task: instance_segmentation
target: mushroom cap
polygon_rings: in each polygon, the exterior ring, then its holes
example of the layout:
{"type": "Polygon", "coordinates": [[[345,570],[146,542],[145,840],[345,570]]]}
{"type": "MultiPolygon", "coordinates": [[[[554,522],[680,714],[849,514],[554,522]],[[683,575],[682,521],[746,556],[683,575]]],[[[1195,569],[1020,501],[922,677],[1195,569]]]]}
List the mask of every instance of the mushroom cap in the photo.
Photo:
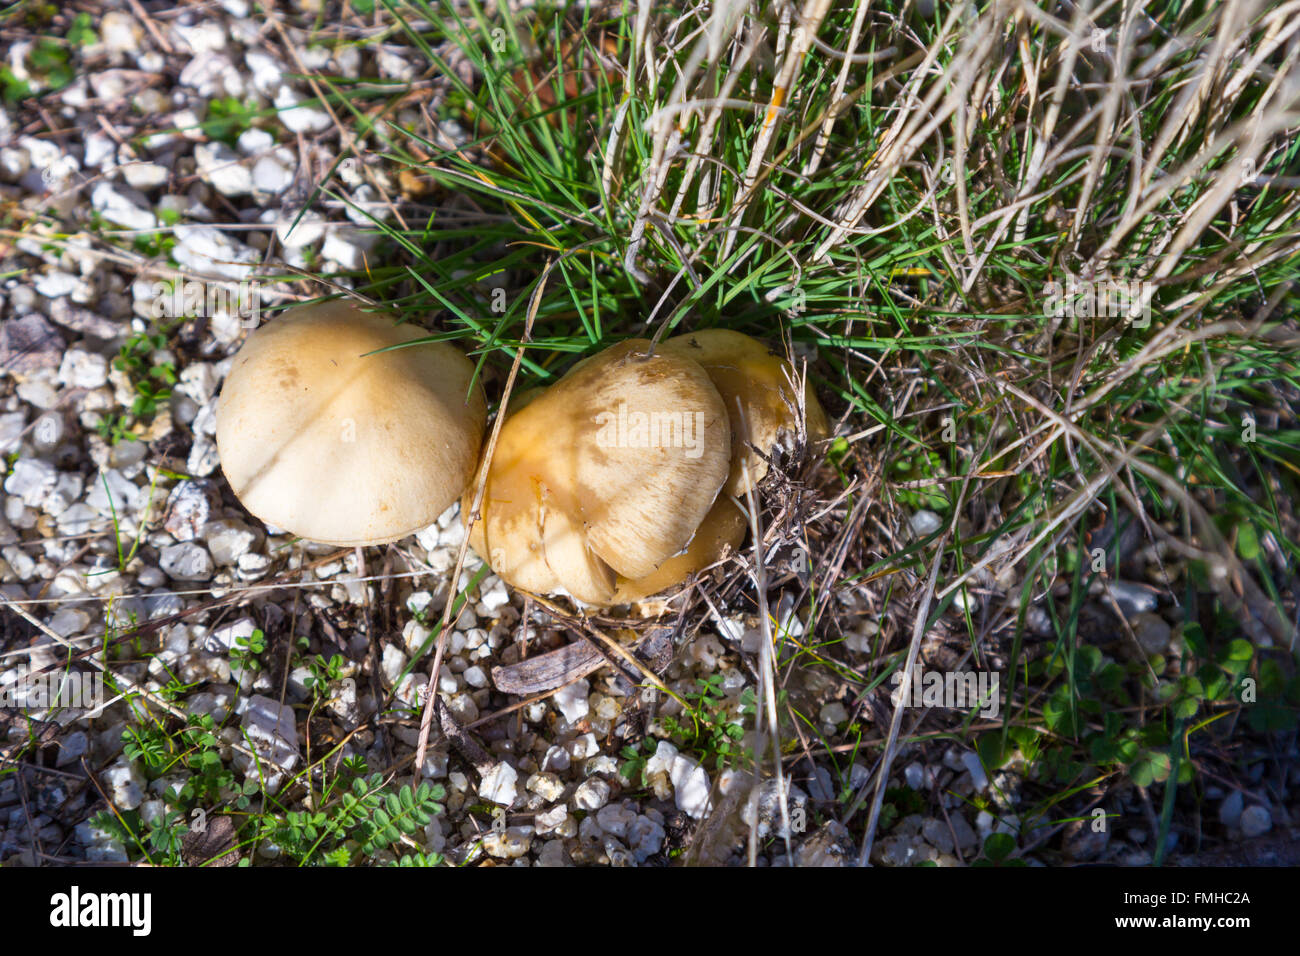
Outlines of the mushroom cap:
{"type": "MultiPolygon", "coordinates": [[[[667,560],[685,551],[727,479],[730,459],[729,425],[721,397],[704,370],[691,360],[656,352],[651,356],[648,340],[631,338],[583,361],[547,390],[510,414],[501,427],[486,484],[481,517],[471,530],[470,544],[506,582],[538,594],[562,590],[591,605],[610,604],[619,576],[637,580],[653,573],[667,560]]],[[[462,514],[468,517],[474,486],[463,499],[462,514]]]]}
{"type": "Polygon", "coordinates": [[[635,580],[620,577],[611,603],[620,604],[633,603],[673,587],[694,574],[714,564],[738,548],[744,538],[748,526],[744,514],[730,496],[721,494],[700,525],[685,552],[668,559],[649,575],[635,580]]]}
{"type": "Polygon", "coordinates": [[[390,315],[364,312],[344,300],[295,307],[251,333],[235,357],[218,403],[216,436],[221,467],[237,497],[249,511],[266,522],[313,541],[338,545],[369,545],[393,541],[428,526],[459,496],[475,466],[486,422],[486,404],[469,359],[452,346],[440,343],[366,354],[425,336],[424,330],[394,323],[390,315]]]}
{"type": "MultiPolygon", "coordinates": [[[[691,359],[704,368],[723,398],[731,424],[732,452],[730,472],[725,492],[740,498],[768,472],[768,463],[755,449],[769,456],[782,440],[782,433],[795,434],[799,420],[799,404],[793,381],[797,381],[789,361],[760,342],[742,333],[723,329],[710,329],[676,336],[661,343],[663,352],[691,359]]],[[[806,434],[810,440],[825,439],[830,433],[828,420],[812,388],[805,383],[803,402],[806,420],[806,434]]]]}

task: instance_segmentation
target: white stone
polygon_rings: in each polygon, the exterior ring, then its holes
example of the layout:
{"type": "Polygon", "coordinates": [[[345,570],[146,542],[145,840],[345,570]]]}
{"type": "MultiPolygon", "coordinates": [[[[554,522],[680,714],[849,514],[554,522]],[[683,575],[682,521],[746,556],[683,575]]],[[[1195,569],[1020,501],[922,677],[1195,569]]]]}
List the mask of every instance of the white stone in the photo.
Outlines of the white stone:
{"type": "Polygon", "coordinates": [[[558,800],[563,794],[565,786],[556,773],[542,772],[531,775],[526,782],[526,790],[536,794],[543,800],[549,803],[558,800]]]}
{"type": "MultiPolygon", "coordinates": [[[[345,215],[353,222],[363,227],[379,221],[383,221],[389,217],[389,204],[383,201],[375,187],[369,184],[364,184],[356,189],[350,202],[345,205],[345,215]]],[[[463,525],[460,529],[459,537],[463,538],[463,525]]],[[[457,526],[452,526],[448,531],[454,531],[457,526]]],[[[458,540],[453,543],[459,544],[458,540]]]]}
{"type": "Polygon", "coordinates": [[[406,656],[395,645],[385,644],[381,658],[381,672],[385,680],[390,686],[397,683],[407,662],[406,656]]]}
{"type": "Polygon", "coordinates": [[[57,471],[52,464],[41,459],[27,458],[20,458],[14,464],[9,475],[4,482],[5,491],[19,498],[26,507],[39,508],[50,494],[54,491],[58,475],[57,471]]]}
{"type": "Polygon", "coordinates": [[[79,388],[94,389],[104,386],[108,380],[108,363],[105,356],[73,347],[65,353],[58,374],[60,383],[66,386],[79,388]]]}
{"type": "Polygon", "coordinates": [[[557,829],[565,823],[569,816],[567,809],[562,805],[558,805],[536,815],[534,819],[535,825],[539,834],[549,833],[557,829]]]}
{"type": "Polygon", "coordinates": [[[605,806],[609,799],[611,791],[610,785],[604,780],[598,777],[591,777],[584,781],[575,791],[573,795],[574,805],[579,809],[591,812],[596,811],[605,806]]]}
{"type": "Polygon", "coordinates": [[[278,195],[288,189],[294,179],[294,172],[283,164],[279,159],[273,156],[263,156],[256,161],[252,171],[252,184],[255,190],[265,193],[278,195]]]}
{"type": "Polygon", "coordinates": [[[174,391],[190,397],[200,406],[206,405],[214,397],[220,379],[215,367],[212,363],[196,362],[187,366],[181,371],[174,391]]]}
{"type": "Polygon", "coordinates": [[[103,14],[98,23],[101,42],[110,51],[122,53],[131,53],[137,50],[143,37],[143,28],[133,17],[122,11],[112,10],[103,14]]]}
{"type": "Polygon", "coordinates": [[[93,478],[85,503],[102,516],[109,517],[115,513],[118,519],[137,510],[142,489],[130,481],[119,470],[111,469],[93,478]]]}
{"type": "Polygon", "coordinates": [[[237,280],[247,279],[260,259],[257,250],[240,242],[221,230],[205,225],[177,225],[174,230],[179,244],[173,249],[173,255],[179,264],[192,268],[199,272],[210,273],[237,280]]]}
{"type": "Polygon", "coordinates": [[[69,638],[84,633],[91,624],[91,616],[83,610],[74,607],[61,609],[54,614],[47,623],[47,628],[65,638],[69,638]]]}
{"type": "Polygon", "coordinates": [[[376,51],[376,60],[381,76],[398,80],[404,82],[409,82],[415,78],[417,70],[410,62],[383,46],[379,46],[376,51]]]}
{"type": "Polygon", "coordinates": [[[848,713],[844,705],[837,701],[832,701],[823,706],[819,713],[820,720],[824,725],[828,725],[832,728],[848,720],[848,713]]]}
{"type": "Polygon", "coordinates": [[[479,796],[486,800],[508,807],[515,801],[517,793],[517,771],[507,763],[503,761],[484,774],[478,789],[479,796]]]}
{"type": "Polygon", "coordinates": [[[628,829],[627,843],[636,861],[642,864],[647,858],[661,851],[665,837],[665,831],[661,821],[648,816],[638,816],[628,829]]]}
{"type": "Polygon", "coordinates": [[[678,755],[678,750],[674,745],[665,740],[659,740],[655,751],[646,762],[644,769],[647,778],[656,774],[670,775],[674,762],[678,755]]]}
{"type": "Polygon", "coordinates": [[[909,521],[913,531],[917,536],[924,537],[934,533],[943,527],[944,521],[937,513],[927,510],[918,510],[909,521]]]}
{"type": "Polygon", "coordinates": [[[26,150],[19,147],[6,147],[0,150],[0,174],[12,181],[19,181],[31,168],[30,157],[26,150]]]}
{"type": "Polygon", "coordinates": [[[1240,823],[1244,808],[1244,798],[1241,790],[1234,790],[1229,796],[1222,801],[1218,810],[1218,818],[1223,825],[1231,829],[1237,827],[1240,823]]]}
{"type": "Polygon", "coordinates": [[[17,141],[18,145],[27,151],[32,167],[38,170],[52,170],[61,176],[66,176],[68,172],[78,170],[79,164],[71,157],[65,155],[55,141],[28,136],[22,136],[17,141]]]}
{"type": "Polygon", "coordinates": [[[174,580],[187,581],[204,581],[210,578],[214,569],[212,557],[205,548],[193,542],[184,542],[162,548],[159,559],[159,567],[174,580]]]}
{"type": "Polygon", "coordinates": [[[100,777],[100,783],[105,787],[112,802],[119,810],[135,810],[143,802],[145,781],[143,776],[134,765],[127,763],[116,763],[103,772],[100,777]]]}
{"type": "Polygon", "coordinates": [[[228,38],[226,32],[217,19],[204,19],[192,25],[177,23],[172,24],[172,35],[180,41],[179,45],[183,48],[187,47],[196,54],[222,50],[227,46],[228,38]]]}
{"type": "Polygon", "coordinates": [[[288,86],[282,86],[275,96],[274,103],[281,121],[286,128],[296,133],[318,133],[330,128],[334,124],[328,113],[314,107],[301,106],[302,99],[288,86]]]}
{"type": "Polygon", "coordinates": [[[216,566],[228,567],[236,565],[240,559],[253,548],[259,537],[257,533],[243,522],[237,519],[218,519],[205,523],[203,534],[209,551],[216,566]]]}
{"type": "Polygon", "coordinates": [[[329,230],[321,250],[322,257],[336,263],[345,270],[352,271],[361,269],[366,264],[366,254],[374,245],[378,237],[372,234],[363,233],[353,228],[345,227],[329,230]]]}
{"type": "Polygon", "coordinates": [[[250,156],[264,152],[274,147],[274,139],[269,132],[255,127],[251,127],[242,132],[237,139],[237,147],[243,153],[250,156]]]}
{"type": "Polygon", "coordinates": [[[563,772],[571,766],[571,760],[567,749],[557,745],[551,745],[547,750],[541,763],[541,767],[543,771],[563,772]]]}
{"type": "Polygon", "coordinates": [[[145,190],[158,187],[167,182],[171,171],[163,165],[149,162],[134,162],[121,166],[122,174],[128,184],[135,189],[145,190]]]}
{"type": "Polygon", "coordinates": [[[709,794],[710,784],[707,773],[696,763],[679,753],[674,759],[669,774],[674,787],[675,802],[678,809],[695,819],[702,818],[710,808],[709,794]]]}
{"type": "Polygon", "coordinates": [[[274,97],[283,82],[283,74],[279,59],[261,49],[251,47],[245,54],[244,60],[246,66],[252,75],[251,84],[257,91],[265,96],[274,97]]]}
{"type": "Polygon", "coordinates": [[[561,688],[553,695],[554,703],[568,723],[573,724],[587,716],[589,712],[588,698],[590,691],[589,682],[584,678],[561,688]]]}
{"type": "Polygon", "coordinates": [[[54,298],[69,295],[83,285],[84,281],[78,277],[62,271],[57,270],[37,275],[34,280],[33,285],[38,294],[47,298],[54,298]]]}
{"type": "Polygon", "coordinates": [[[63,472],[58,475],[53,489],[44,502],[41,507],[44,512],[56,518],[70,507],[80,498],[84,484],[82,476],[75,473],[63,472]]]}
{"type": "Polygon", "coordinates": [[[202,127],[202,122],[197,113],[191,109],[182,109],[172,114],[170,125],[176,128],[185,139],[200,140],[205,136],[202,127]]]}
{"type": "Polygon", "coordinates": [[[63,510],[56,518],[56,525],[62,534],[70,536],[79,536],[87,533],[95,526],[97,516],[93,508],[86,504],[78,502],[63,510]]]}
{"type": "Polygon", "coordinates": [[[93,189],[91,196],[92,207],[105,219],[114,224],[131,230],[157,230],[158,224],[156,216],[151,212],[139,206],[109,181],[99,181],[93,189]]]}
{"type": "Polygon", "coordinates": [[[100,102],[101,109],[113,105],[124,96],[127,86],[127,78],[124,72],[120,70],[111,69],[92,72],[89,77],[89,82],[95,96],[100,102]]]}
{"type": "Polygon", "coordinates": [[[203,644],[203,648],[207,653],[215,655],[225,655],[238,646],[238,641],[242,639],[247,642],[257,628],[253,619],[249,617],[244,617],[211,630],[203,644]]]}
{"type": "Polygon", "coordinates": [[[116,163],[117,143],[105,133],[98,131],[92,131],[86,136],[85,141],[84,163],[87,168],[99,169],[112,168],[116,163]]]}
{"type": "Polygon", "coordinates": [[[224,96],[242,98],[245,91],[244,79],[229,57],[222,53],[211,51],[206,51],[195,56],[182,70],[179,77],[181,85],[193,88],[203,97],[208,99],[224,96]]]}
{"type": "Polygon", "coordinates": [[[200,176],[215,189],[224,195],[231,197],[246,195],[252,192],[254,187],[252,174],[237,154],[223,143],[213,142],[198,145],[195,150],[195,158],[200,176]]]}
{"type": "Polygon", "coordinates": [[[26,415],[22,410],[8,414],[0,415],[0,454],[6,454],[20,444],[23,431],[26,426],[26,415]]]}
{"type": "Polygon", "coordinates": [[[580,762],[596,755],[599,751],[599,744],[594,734],[590,732],[579,736],[569,742],[568,747],[571,759],[576,762],[580,762]]]}
{"type": "MultiPolygon", "coordinates": [[[[251,748],[261,759],[261,773],[268,776],[267,789],[271,791],[278,790],[281,774],[271,772],[275,767],[290,772],[300,760],[298,752],[299,740],[292,708],[266,696],[256,695],[249,699],[241,721],[241,726],[251,748]]],[[[254,761],[241,751],[235,751],[235,764],[249,777],[256,777],[260,771],[254,761]]]]}
{"type": "MultiPolygon", "coordinates": [[[[280,242],[288,248],[300,248],[318,242],[325,233],[325,218],[317,212],[308,211],[299,215],[297,211],[285,210],[276,225],[276,235],[280,242]]],[[[421,546],[430,549],[421,542],[421,546]]]]}
{"type": "Polygon", "coordinates": [[[988,788],[989,780],[977,754],[968,750],[961,757],[961,763],[970,775],[972,784],[976,791],[983,791],[988,788]]]}
{"type": "Polygon", "coordinates": [[[484,839],[484,848],[488,854],[496,858],[515,859],[526,855],[531,845],[533,828],[529,826],[523,827],[508,827],[503,831],[491,830],[484,839]]]}
{"type": "Polygon", "coordinates": [[[603,807],[596,814],[597,823],[604,832],[621,840],[625,840],[631,828],[637,819],[637,814],[634,808],[626,803],[622,804],[610,804],[603,807]]]}
{"type": "Polygon", "coordinates": [[[1271,814],[1267,808],[1259,805],[1252,805],[1244,810],[1241,815],[1240,824],[1243,837],[1250,838],[1261,836],[1269,831],[1272,827],[1271,814]]]}

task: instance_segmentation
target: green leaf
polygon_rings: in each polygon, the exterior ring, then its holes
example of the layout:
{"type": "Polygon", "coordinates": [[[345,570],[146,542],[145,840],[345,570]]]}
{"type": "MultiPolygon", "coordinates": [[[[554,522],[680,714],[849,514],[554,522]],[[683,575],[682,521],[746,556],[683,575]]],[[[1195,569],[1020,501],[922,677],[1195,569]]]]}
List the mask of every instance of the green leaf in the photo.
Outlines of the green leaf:
{"type": "Polygon", "coordinates": [[[990,862],[1001,863],[1016,849],[1015,841],[1009,834],[1001,833],[992,833],[986,840],[984,844],[984,854],[990,862]]]}
{"type": "Polygon", "coordinates": [[[1241,558],[1246,561],[1253,561],[1260,555],[1260,546],[1257,532],[1253,524],[1247,521],[1238,526],[1237,551],[1241,558]]]}

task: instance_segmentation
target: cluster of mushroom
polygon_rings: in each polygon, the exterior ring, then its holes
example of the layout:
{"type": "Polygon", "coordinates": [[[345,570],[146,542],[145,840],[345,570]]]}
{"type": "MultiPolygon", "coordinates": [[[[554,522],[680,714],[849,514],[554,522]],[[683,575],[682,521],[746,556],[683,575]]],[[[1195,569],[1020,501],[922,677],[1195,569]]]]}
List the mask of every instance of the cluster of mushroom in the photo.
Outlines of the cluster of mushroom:
{"type": "MultiPolygon", "coordinates": [[[[806,410],[806,435],[823,439],[828,431],[825,415],[809,388],[799,402],[789,364],[746,335],[724,330],[711,330],[670,338],[655,349],[647,339],[629,339],[581,362],[550,388],[525,395],[504,423],[487,474],[480,516],[470,529],[470,544],[506,582],[535,593],[565,592],[589,605],[603,606],[630,603],[672,587],[718,560],[743,540],[747,523],[737,500],[765,476],[769,455],[784,436],[798,435],[800,407],[806,410]]],[[[463,497],[461,514],[469,521],[474,486],[463,497]]]]}
{"type": "Polygon", "coordinates": [[[360,546],[394,541],[429,525],[459,496],[468,523],[477,486],[484,483],[480,514],[470,528],[470,544],[504,581],[537,594],[566,593],[589,605],[627,604],[675,586],[740,545],[747,525],[737,501],[765,475],[773,449],[801,434],[820,440],[830,429],[811,388],[799,393],[789,363],[746,335],[719,329],[682,335],[655,346],[645,339],[629,339],[580,362],[555,384],[520,395],[507,411],[490,464],[479,463],[486,418],[486,404],[469,359],[446,343],[401,347],[421,336],[420,331],[340,301],[295,308],[251,334],[235,358],[217,409],[217,442],[223,470],[240,502],[261,519],[298,536],[323,543],[360,546]]]}

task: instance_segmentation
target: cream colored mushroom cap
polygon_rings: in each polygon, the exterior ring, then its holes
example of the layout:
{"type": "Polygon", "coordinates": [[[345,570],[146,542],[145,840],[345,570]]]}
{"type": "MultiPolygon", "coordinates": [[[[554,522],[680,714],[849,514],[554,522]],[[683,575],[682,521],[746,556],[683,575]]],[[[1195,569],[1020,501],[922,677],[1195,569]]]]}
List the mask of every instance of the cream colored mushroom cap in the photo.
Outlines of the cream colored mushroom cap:
{"type": "MultiPolygon", "coordinates": [[[[725,329],[710,329],[676,336],[662,343],[663,352],[692,359],[704,368],[722,396],[731,422],[732,458],[726,492],[740,498],[766,475],[769,465],[755,449],[769,456],[781,440],[783,432],[793,433],[799,424],[799,405],[791,363],[761,342],[745,334],[725,329]]],[[[830,432],[828,420],[811,386],[805,384],[803,399],[807,437],[812,440],[824,439],[830,432]]]]}
{"type": "Polygon", "coordinates": [[[694,574],[714,564],[737,549],[745,536],[747,526],[745,515],[729,495],[720,495],[703,521],[685,551],[667,560],[648,576],[636,579],[619,577],[611,604],[630,604],[675,587],[694,574]]]}
{"type": "MultiPolygon", "coordinates": [[[[641,579],[687,548],[726,479],[730,460],[729,426],[720,395],[702,368],[692,361],[649,351],[649,341],[632,338],[593,356],[507,418],[502,426],[486,486],[481,518],[471,531],[470,543],[509,584],[542,594],[562,589],[589,604],[609,604],[619,577],[641,579]]],[[[467,491],[461,513],[468,514],[473,488],[467,491]]]]}
{"type": "Polygon", "coordinates": [[[426,344],[374,354],[366,354],[423,337],[424,330],[394,323],[390,315],[364,312],[344,300],[297,307],[251,333],[237,354],[218,401],[216,438],[222,469],[240,502],[256,517],[308,540],[337,545],[368,545],[393,541],[428,526],[460,495],[474,470],[485,427],[486,405],[480,387],[469,390],[475,366],[459,351],[446,343],[426,344]]]}

